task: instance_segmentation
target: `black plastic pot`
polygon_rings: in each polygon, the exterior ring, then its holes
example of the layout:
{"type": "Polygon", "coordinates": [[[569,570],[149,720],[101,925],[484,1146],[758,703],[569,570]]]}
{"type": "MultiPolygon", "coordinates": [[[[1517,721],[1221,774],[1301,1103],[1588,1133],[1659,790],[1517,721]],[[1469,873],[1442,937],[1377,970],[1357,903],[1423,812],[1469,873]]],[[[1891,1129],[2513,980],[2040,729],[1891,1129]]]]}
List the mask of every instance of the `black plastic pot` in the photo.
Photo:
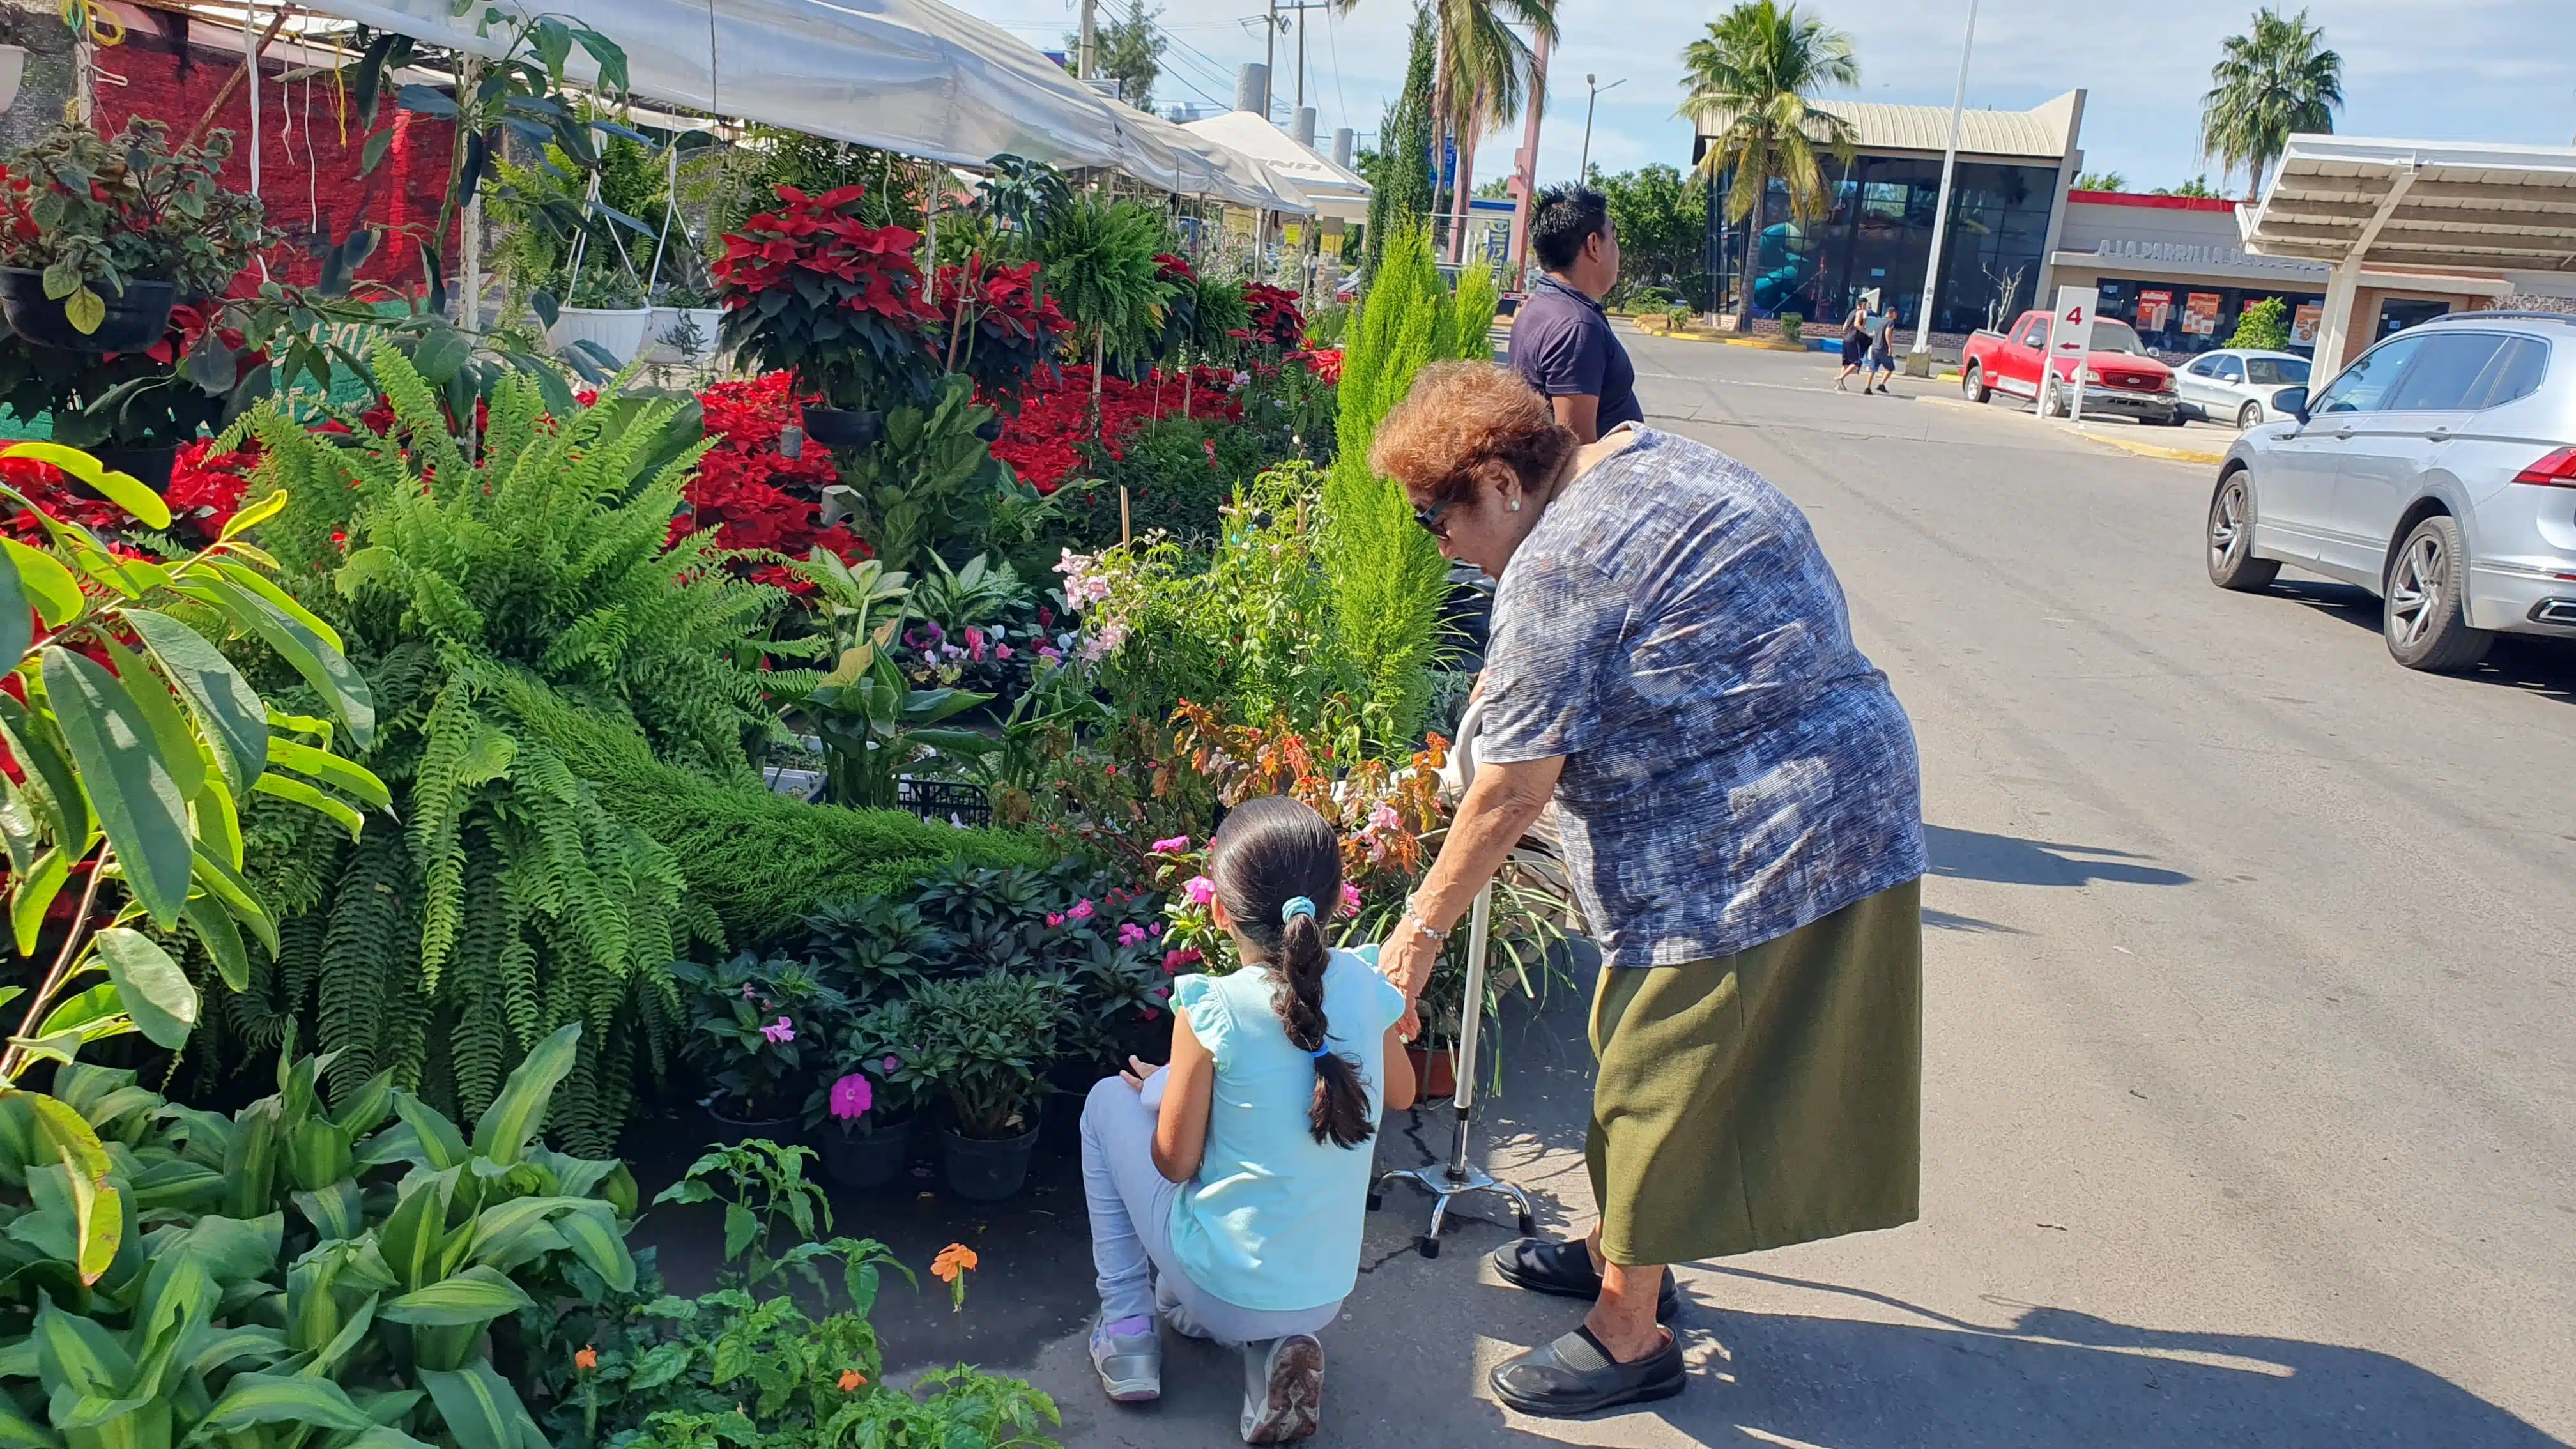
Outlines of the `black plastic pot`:
{"type": "Polygon", "coordinates": [[[708,1098],[700,1104],[710,1142],[716,1145],[730,1146],[756,1139],[765,1139],[785,1145],[795,1142],[800,1135],[801,1117],[753,1118],[732,1116],[717,1098],[708,1098]]]}
{"type": "Polygon", "coordinates": [[[828,1179],[837,1186],[853,1189],[873,1189],[899,1180],[909,1166],[914,1123],[910,1120],[880,1125],[865,1133],[849,1133],[830,1127],[818,1135],[823,1168],[828,1179]]]}
{"type": "Polygon", "coordinates": [[[158,494],[166,494],[171,480],[177,444],[152,447],[122,448],[92,448],[86,450],[106,469],[128,473],[158,494]]]}
{"type": "Polygon", "coordinates": [[[974,431],[976,436],[989,444],[998,441],[1003,431],[1003,423],[1001,418],[996,416],[977,426],[974,431]]]}
{"type": "Polygon", "coordinates": [[[944,1176],[951,1190],[968,1200],[989,1202],[1007,1199],[1024,1187],[1039,1133],[1035,1127],[1016,1137],[1000,1139],[966,1138],[949,1129],[940,1130],[944,1176]]]}
{"type": "Polygon", "coordinates": [[[129,281],[123,294],[105,296],[106,312],[96,332],[83,334],[66,317],[63,300],[45,297],[42,272],[30,269],[0,268],[0,307],[13,331],[36,345],[65,350],[102,353],[136,351],[150,346],[164,336],[175,299],[174,284],[164,281],[129,281]]]}
{"type": "Polygon", "coordinates": [[[881,412],[837,409],[808,406],[802,410],[804,431],[810,440],[830,447],[863,449],[873,447],[881,438],[883,416],[881,412]]]}

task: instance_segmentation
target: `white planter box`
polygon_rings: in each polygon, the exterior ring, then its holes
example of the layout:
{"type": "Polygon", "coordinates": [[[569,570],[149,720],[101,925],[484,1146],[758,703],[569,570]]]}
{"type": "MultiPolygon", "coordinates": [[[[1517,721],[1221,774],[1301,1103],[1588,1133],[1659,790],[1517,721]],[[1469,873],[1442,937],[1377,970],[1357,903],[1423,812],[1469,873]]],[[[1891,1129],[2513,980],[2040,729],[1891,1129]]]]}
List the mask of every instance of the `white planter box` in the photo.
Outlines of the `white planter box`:
{"type": "Polygon", "coordinates": [[[645,361],[661,364],[713,365],[718,357],[717,332],[723,313],[721,308],[682,308],[656,307],[651,310],[643,354],[645,361]],[[697,333],[694,356],[688,355],[672,341],[674,334],[680,331],[684,320],[697,333]]]}
{"type": "Polygon", "coordinates": [[[549,345],[559,351],[579,341],[590,341],[605,351],[622,366],[634,360],[643,347],[652,312],[649,308],[601,309],[561,306],[556,323],[547,331],[549,345]]]}

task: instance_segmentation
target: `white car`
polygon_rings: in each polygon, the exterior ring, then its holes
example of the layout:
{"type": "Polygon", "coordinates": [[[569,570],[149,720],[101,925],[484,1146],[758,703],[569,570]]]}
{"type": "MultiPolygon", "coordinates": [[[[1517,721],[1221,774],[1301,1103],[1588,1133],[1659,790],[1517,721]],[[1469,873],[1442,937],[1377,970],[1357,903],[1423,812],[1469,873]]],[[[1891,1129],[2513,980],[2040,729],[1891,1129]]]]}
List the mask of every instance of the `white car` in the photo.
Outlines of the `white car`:
{"type": "Polygon", "coordinates": [[[2176,371],[2176,384],[2183,407],[2202,419],[2219,422],[2233,421],[2241,430],[2292,416],[2275,401],[2286,388],[2307,386],[2310,375],[2310,361],[2285,352],[2225,349],[2204,353],[2176,371]]]}

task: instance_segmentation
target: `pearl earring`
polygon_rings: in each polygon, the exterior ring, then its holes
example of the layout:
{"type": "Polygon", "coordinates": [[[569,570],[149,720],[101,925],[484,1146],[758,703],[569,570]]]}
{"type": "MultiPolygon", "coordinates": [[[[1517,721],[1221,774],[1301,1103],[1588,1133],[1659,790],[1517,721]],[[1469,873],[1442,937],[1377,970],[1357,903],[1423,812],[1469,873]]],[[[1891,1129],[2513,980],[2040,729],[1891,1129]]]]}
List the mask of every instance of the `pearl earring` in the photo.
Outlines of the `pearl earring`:
{"type": "Polygon", "coordinates": [[[1507,510],[1515,512],[1520,511],[1522,505],[1520,499],[1514,498],[1507,501],[1507,510]]]}

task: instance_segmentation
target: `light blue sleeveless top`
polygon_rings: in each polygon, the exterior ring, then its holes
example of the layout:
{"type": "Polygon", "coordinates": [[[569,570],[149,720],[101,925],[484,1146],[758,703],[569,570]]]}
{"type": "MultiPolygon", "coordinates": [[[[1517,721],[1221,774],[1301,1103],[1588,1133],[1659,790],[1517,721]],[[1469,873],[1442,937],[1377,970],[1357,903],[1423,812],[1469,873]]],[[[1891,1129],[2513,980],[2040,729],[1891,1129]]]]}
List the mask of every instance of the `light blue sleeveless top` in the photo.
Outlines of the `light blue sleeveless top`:
{"type": "MultiPolygon", "coordinates": [[[[1199,1173],[1174,1196],[1170,1232],[1173,1252],[1193,1283],[1219,1299],[1249,1310],[1286,1311],[1322,1306],[1347,1296],[1355,1286],[1374,1141],[1347,1149],[1313,1139],[1309,1118],[1316,1075],[1310,1054],[1290,1044],[1271,1004],[1279,983],[1266,967],[1248,966],[1228,976],[1188,975],[1176,982],[1171,1000],[1215,1059],[1216,1075],[1206,1146],[1199,1173]]],[[[1333,950],[1323,981],[1328,1044],[1359,1063],[1372,1125],[1381,1117],[1384,1033],[1403,1013],[1402,993],[1359,955],[1333,950]]]]}

